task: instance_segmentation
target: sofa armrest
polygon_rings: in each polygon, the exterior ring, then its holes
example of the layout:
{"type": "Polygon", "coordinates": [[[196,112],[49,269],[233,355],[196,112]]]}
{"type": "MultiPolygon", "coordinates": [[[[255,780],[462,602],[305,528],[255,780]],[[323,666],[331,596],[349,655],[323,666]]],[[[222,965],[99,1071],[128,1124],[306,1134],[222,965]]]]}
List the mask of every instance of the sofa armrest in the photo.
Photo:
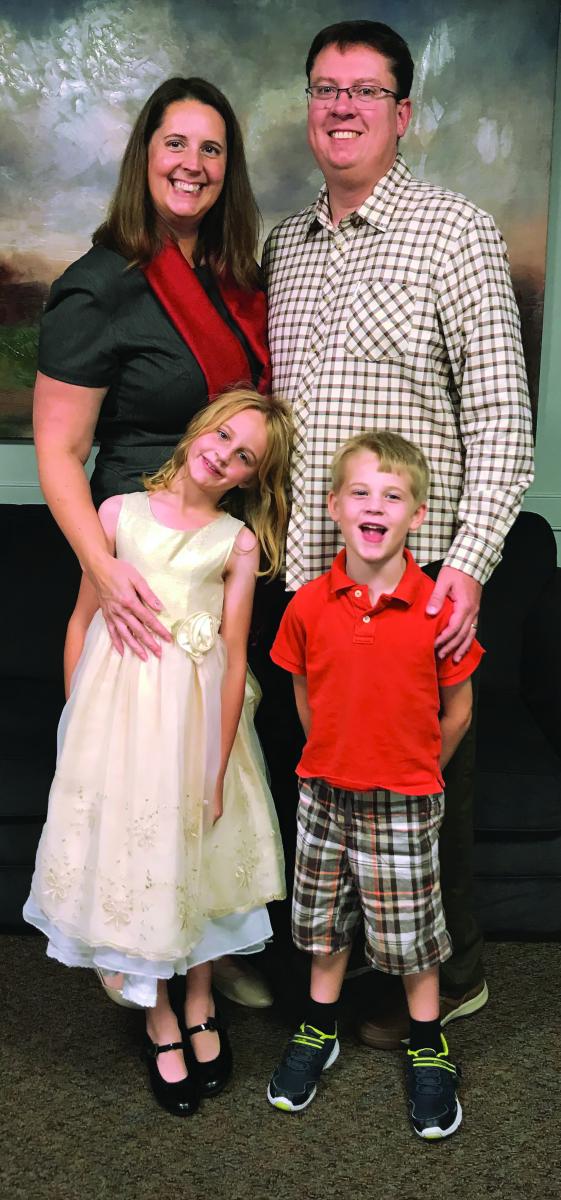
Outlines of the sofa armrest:
{"type": "Polygon", "coordinates": [[[557,568],[553,577],[544,589],[539,598],[527,613],[524,624],[521,675],[522,694],[532,714],[550,743],[561,757],[561,568],[557,568]]]}

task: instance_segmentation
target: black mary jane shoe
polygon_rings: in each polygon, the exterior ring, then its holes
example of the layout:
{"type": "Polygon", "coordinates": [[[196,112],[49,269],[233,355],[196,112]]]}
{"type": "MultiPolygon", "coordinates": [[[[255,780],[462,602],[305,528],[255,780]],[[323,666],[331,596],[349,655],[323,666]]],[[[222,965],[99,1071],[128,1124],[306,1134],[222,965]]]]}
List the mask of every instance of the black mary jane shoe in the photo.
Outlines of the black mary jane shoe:
{"type": "Polygon", "coordinates": [[[185,1052],[188,1048],[183,1041],[160,1045],[153,1043],[146,1033],[145,1038],[144,1055],[148,1068],[151,1087],[154,1095],[159,1104],[170,1113],[177,1116],[188,1117],[195,1113],[199,1106],[200,1098],[200,1090],[197,1080],[193,1074],[189,1074],[186,1078],[177,1082],[169,1082],[164,1079],[158,1070],[157,1059],[160,1054],[175,1049],[179,1049],[185,1052]]]}
{"type": "Polygon", "coordinates": [[[189,1038],[201,1032],[208,1031],[218,1032],[220,1041],[220,1050],[218,1055],[213,1059],[207,1062],[201,1062],[196,1058],[192,1041],[189,1062],[190,1069],[194,1072],[200,1092],[202,1097],[209,1098],[219,1094],[225,1087],[231,1077],[233,1066],[232,1052],[226,1032],[220,1020],[215,1017],[210,1016],[205,1023],[193,1026],[185,1029],[189,1038]]]}

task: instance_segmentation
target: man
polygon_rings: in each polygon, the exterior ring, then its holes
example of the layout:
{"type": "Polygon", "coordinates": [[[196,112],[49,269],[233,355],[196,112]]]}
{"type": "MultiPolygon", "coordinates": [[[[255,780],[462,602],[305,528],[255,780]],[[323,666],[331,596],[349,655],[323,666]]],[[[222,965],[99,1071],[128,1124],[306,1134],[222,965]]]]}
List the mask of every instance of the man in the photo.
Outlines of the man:
{"type": "MultiPolygon", "coordinates": [[[[435,645],[459,662],[474,637],[483,586],[500,559],[502,544],[532,477],[531,419],[518,317],[504,244],[492,218],[461,196],[413,178],[397,149],[411,119],[412,58],[405,41],[385,24],[353,20],[325,28],[314,39],[307,59],[309,143],[326,181],[315,204],[283,222],[269,236],[264,253],[274,390],[292,400],[297,433],[293,470],[293,508],[287,548],[287,589],[294,590],[329,567],[339,545],[325,508],[329,461],[340,442],[365,429],[390,429],[420,445],[430,462],[432,482],[428,522],[408,542],[416,558],[437,580],[426,610],[438,614],[447,595],[453,602],[453,615],[435,645]]],[[[472,912],[471,866],[473,787],[473,738],[468,734],[448,766],[446,815],[440,842],[443,899],[455,953],[442,969],[442,1023],[481,1009],[488,997],[481,959],[482,940],[472,912]]],[[[361,1026],[361,1036],[370,1046],[395,1046],[407,1032],[406,1013],[392,1006],[361,1026]]]]}

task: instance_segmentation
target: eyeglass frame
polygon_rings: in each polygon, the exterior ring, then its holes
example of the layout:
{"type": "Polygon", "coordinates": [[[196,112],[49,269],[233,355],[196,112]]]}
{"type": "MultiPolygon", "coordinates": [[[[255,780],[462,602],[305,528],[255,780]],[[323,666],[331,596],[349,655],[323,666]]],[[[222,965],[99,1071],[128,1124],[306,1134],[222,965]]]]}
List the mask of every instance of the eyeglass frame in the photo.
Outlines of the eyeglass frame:
{"type": "Polygon", "coordinates": [[[335,93],[334,97],[325,98],[326,105],[337,102],[341,93],[347,93],[350,103],[356,96],[356,92],[353,97],[353,89],[359,89],[365,86],[375,88],[380,94],[372,97],[370,102],[374,103],[388,95],[393,97],[397,103],[401,103],[401,99],[398,93],[382,86],[377,84],[370,85],[366,84],[354,84],[347,87],[338,87],[333,84],[313,84],[304,89],[309,101],[321,101],[322,97],[313,96],[313,88],[320,87],[332,87],[335,93]]]}

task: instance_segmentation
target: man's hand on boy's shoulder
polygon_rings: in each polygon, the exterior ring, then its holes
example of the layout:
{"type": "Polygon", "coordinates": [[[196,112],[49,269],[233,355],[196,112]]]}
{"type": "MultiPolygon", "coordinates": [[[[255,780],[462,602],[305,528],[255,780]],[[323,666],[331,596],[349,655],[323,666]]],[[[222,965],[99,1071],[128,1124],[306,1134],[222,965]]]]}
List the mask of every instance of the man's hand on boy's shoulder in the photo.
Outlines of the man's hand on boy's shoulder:
{"type": "Polygon", "coordinates": [[[453,613],[448,623],[438,636],[434,643],[440,659],[451,653],[455,662],[459,662],[468,650],[475,636],[482,591],[482,586],[475,578],[453,567],[443,566],[439,573],[432,593],[426,607],[427,614],[436,616],[441,610],[447,595],[453,604],[453,613]]]}

